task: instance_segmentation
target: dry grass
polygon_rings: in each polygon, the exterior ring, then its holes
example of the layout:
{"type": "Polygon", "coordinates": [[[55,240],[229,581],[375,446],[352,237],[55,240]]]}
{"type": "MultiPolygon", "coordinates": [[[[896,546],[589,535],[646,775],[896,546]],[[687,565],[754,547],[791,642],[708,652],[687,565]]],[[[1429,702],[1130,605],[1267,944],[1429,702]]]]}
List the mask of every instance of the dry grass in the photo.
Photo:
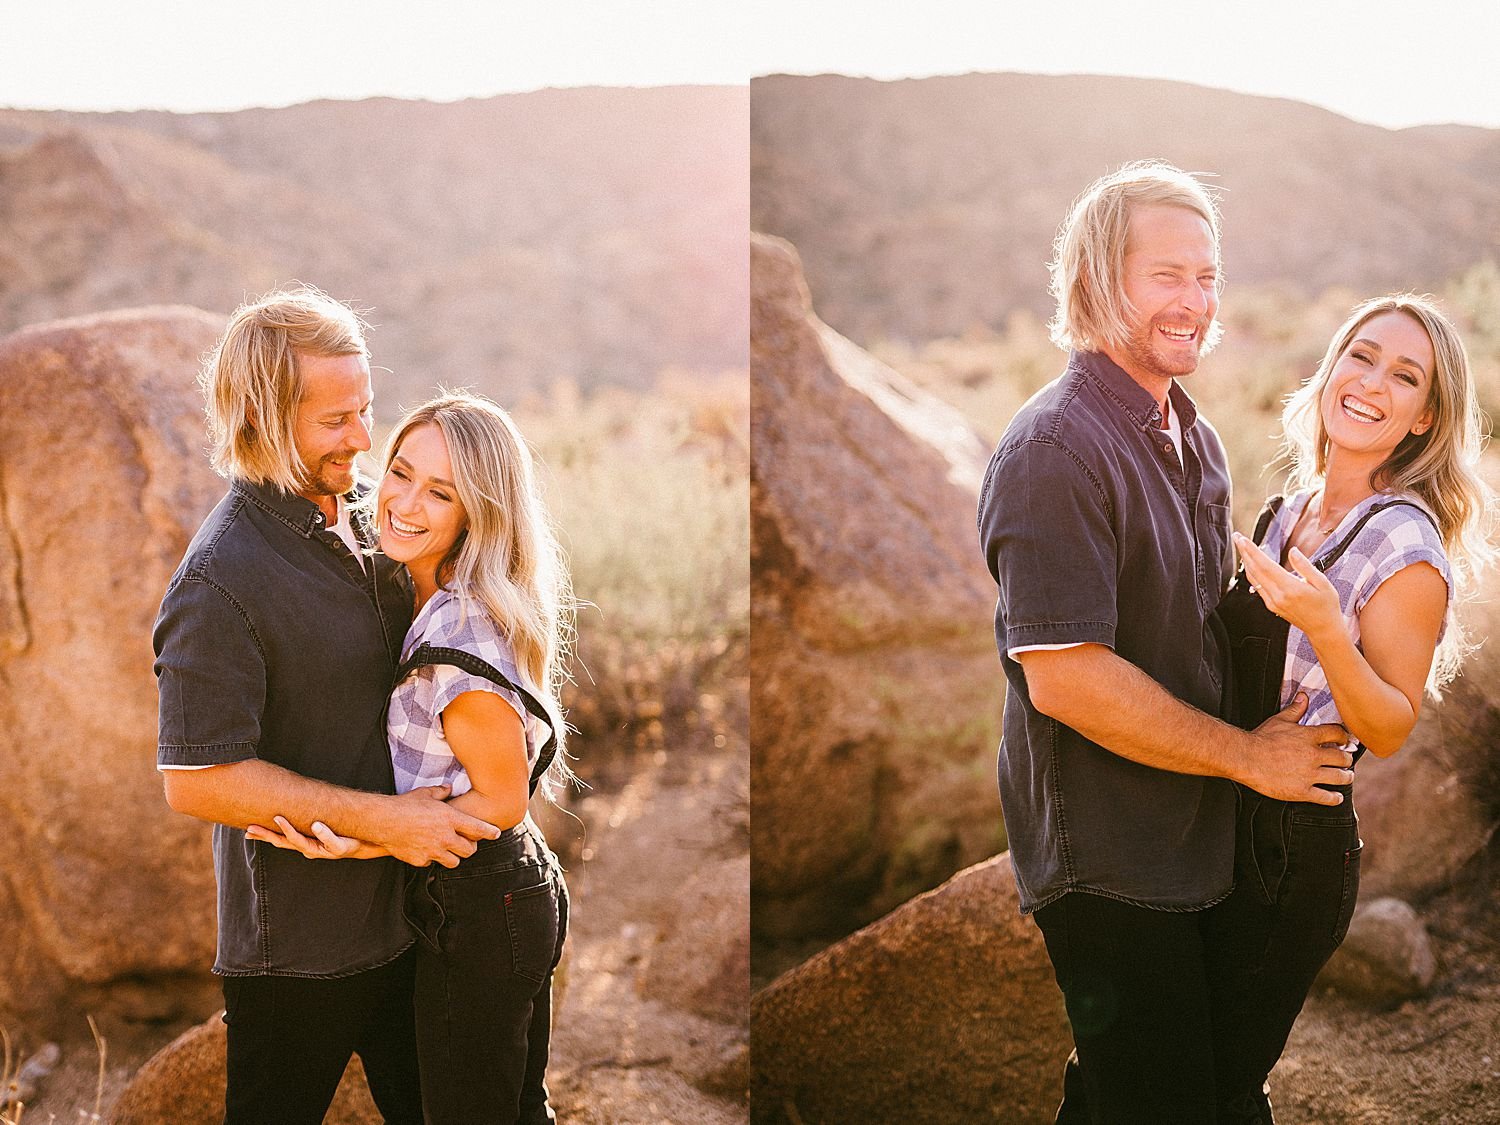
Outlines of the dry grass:
{"type": "Polygon", "coordinates": [[[579,611],[575,684],[565,697],[573,724],[588,735],[628,732],[647,742],[659,737],[661,715],[694,709],[702,687],[743,649],[748,633],[748,389],[744,372],[711,376],[663,375],[650,395],[608,390],[584,397],[564,387],[548,400],[518,409],[517,420],[542,457],[549,503],[571,560],[575,593],[585,604],[579,611]]]}
{"type": "MultiPolygon", "coordinates": [[[[36,1125],[38,1118],[25,1116],[26,1098],[35,1098],[35,1092],[22,1089],[23,1083],[35,1087],[55,1068],[57,1061],[57,1045],[51,1043],[43,1050],[50,1050],[54,1057],[37,1072],[28,1076],[26,1072],[31,1063],[17,1051],[13,1051],[10,1037],[4,1028],[0,1026],[0,1044],[3,1048],[3,1061],[0,1065],[0,1125],[22,1125],[23,1117],[27,1125],[36,1125]]],[[[93,1038],[98,1059],[98,1071],[92,1110],[77,1109],[77,1120],[87,1123],[101,1122],[106,1081],[107,1043],[101,1034],[93,1015],[89,1014],[86,1018],[93,1038]]],[[[57,1122],[57,1114],[48,1112],[47,1125],[57,1122]]]]}

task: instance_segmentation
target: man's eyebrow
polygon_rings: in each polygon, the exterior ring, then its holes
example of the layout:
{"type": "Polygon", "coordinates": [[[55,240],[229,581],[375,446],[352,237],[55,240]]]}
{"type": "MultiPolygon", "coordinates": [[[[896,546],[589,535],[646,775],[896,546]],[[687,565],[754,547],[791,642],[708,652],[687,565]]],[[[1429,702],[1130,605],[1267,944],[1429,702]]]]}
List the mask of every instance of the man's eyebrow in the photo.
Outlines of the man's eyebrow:
{"type": "MultiPolygon", "coordinates": [[[[1407,356],[1397,355],[1395,361],[1414,367],[1424,375],[1428,374],[1424,365],[1418,361],[1407,356]]],[[[1367,346],[1378,352],[1382,350],[1378,342],[1364,337],[1355,338],[1353,343],[1367,346]]]]}

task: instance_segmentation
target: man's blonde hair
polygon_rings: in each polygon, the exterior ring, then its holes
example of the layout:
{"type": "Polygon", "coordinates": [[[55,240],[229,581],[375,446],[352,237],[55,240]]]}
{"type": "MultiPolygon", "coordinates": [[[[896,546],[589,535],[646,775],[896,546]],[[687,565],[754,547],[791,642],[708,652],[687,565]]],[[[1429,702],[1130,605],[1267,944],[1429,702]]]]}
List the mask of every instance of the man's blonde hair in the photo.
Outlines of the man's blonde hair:
{"type": "Polygon", "coordinates": [[[296,451],[295,430],[297,410],[304,388],[298,354],[327,358],[348,355],[369,356],[364,336],[366,325],[359,313],[313,286],[299,286],[271,293],[239,307],[231,316],[225,332],[211,354],[198,380],[205,395],[212,467],[222,476],[257,484],[273,484],[292,494],[308,487],[306,469],[296,451]]]}
{"type": "MultiPolygon", "coordinates": [[[[1091,352],[1124,348],[1137,313],[1124,294],[1123,268],[1130,218],[1134,207],[1155,205],[1180,206],[1198,214],[1209,226],[1214,244],[1215,266],[1219,265],[1220,219],[1215,201],[1199,178],[1158,160],[1129,163],[1096,181],[1076,200],[1055,241],[1049,289],[1056,301],[1056,312],[1049,326],[1052,339],[1059,347],[1091,352]]],[[[1205,355],[1222,336],[1222,327],[1216,320],[1205,335],[1202,351],[1205,355]]]]}

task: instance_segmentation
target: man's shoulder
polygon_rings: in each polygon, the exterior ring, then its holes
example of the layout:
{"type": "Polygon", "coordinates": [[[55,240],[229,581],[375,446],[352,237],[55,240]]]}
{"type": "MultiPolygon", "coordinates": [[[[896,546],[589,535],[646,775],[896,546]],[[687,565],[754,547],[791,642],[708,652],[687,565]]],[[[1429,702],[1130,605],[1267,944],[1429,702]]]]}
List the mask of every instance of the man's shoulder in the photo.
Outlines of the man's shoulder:
{"type": "Polygon", "coordinates": [[[264,585],[268,572],[266,563],[271,556],[281,557],[285,552],[275,548],[268,540],[276,521],[259,518],[258,508],[243,490],[231,486],[205,518],[194,535],[172,580],[173,587],[183,581],[206,581],[213,585],[229,588],[244,587],[251,589],[264,585]]]}
{"type": "Polygon", "coordinates": [[[1060,376],[1037,391],[1016,413],[1003,434],[995,452],[996,462],[1027,455],[1040,446],[1053,447],[1087,463],[1101,450],[1116,440],[1117,421],[1098,385],[1080,368],[1070,364],[1060,376]]]}

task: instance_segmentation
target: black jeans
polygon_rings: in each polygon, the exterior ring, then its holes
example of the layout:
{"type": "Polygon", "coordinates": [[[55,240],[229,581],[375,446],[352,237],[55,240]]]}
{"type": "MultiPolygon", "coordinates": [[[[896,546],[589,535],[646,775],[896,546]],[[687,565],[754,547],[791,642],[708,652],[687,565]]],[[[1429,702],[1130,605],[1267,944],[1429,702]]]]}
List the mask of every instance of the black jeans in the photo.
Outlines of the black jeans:
{"type": "Polygon", "coordinates": [[[1208,911],[1176,912],[1153,910],[1090,893],[1070,892],[1034,913],[1064,996],[1076,1046],[1064,1074],[1064,1097],[1055,1120],[1061,1125],[1203,1125],[1214,1121],[1216,1099],[1211,992],[1205,930],[1208,911]]]}
{"type": "Polygon", "coordinates": [[[1280,1056],[1316,976],[1346,935],[1358,894],[1361,847],[1351,788],[1346,786],[1343,805],[1287,804],[1241,788],[1237,821],[1236,886],[1232,896],[1211,910],[1209,919],[1215,978],[1215,1072],[1221,1100],[1220,1125],[1271,1125],[1272,1119],[1264,1091],[1267,1077],[1280,1056]]]}
{"type": "Polygon", "coordinates": [[[422,1111],[412,1010],[414,952],[409,950],[390,964],[346,977],[330,979],[265,976],[224,977],[228,1047],[225,1125],[317,1125],[322,1121],[352,1053],[360,1054],[374,1100],[388,1125],[422,1125],[422,1111]]]}
{"type": "Polygon", "coordinates": [[[1066,1002],[1076,1048],[1065,1069],[1059,1125],[1178,1122],[1188,1125],[1274,1125],[1266,1084],[1315,977],[1346,934],[1357,896],[1361,847],[1351,793],[1339,807],[1279,802],[1244,789],[1240,794],[1235,889],[1225,901],[1205,910],[1181,913],[1152,910],[1087,893],[1071,892],[1035,913],[1066,1002]]]}
{"type": "Polygon", "coordinates": [[[568,897],[557,861],[531,822],[523,821],[492,841],[481,841],[476,852],[453,869],[435,867],[415,871],[407,887],[407,917],[420,933],[415,985],[417,1040],[427,1125],[473,1123],[536,1125],[554,1120],[545,1083],[550,1037],[552,976],[560,958],[567,927],[568,897]]]}

